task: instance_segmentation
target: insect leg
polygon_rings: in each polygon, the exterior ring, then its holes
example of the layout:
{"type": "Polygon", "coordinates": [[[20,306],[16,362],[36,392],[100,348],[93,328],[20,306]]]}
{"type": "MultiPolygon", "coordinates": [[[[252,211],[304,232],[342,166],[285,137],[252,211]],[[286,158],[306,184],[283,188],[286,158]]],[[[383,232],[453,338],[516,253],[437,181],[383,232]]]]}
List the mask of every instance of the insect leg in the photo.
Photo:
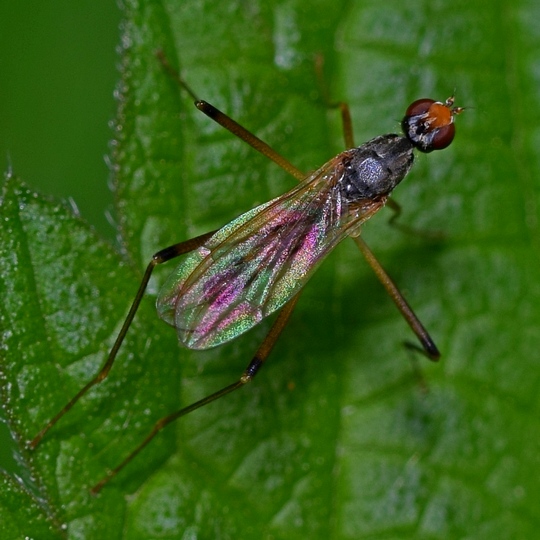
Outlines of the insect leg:
{"type": "Polygon", "coordinates": [[[304,179],[306,174],[298,169],[266,143],[238,123],[230,117],[206,101],[199,99],[186,82],[182,79],[180,75],[171,65],[162,51],[158,51],[157,56],[165,69],[178,84],[181,87],[194,99],[194,103],[197,108],[206,115],[259,152],[273,161],[279,166],[298,180],[304,179]]]}
{"type": "Polygon", "coordinates": [[[355,147],[353,130],[352,125],[352,121],[349,107],[348,103],[344,102],[339,102],[334,106],[339,107],[341,113],[342,121],[343,134],[346,148],[350,149],[355,147]]]}
{"type": "Polygon", "coordinates": [[[393,213],[388,222],[388,224],[406,234],[422,237],[428,240],[439,241],[443,240],[445,237],[444,233],[440,231],[433,231],[418,229],[409,226],[398,221],[401,215],[402,209],[401,205],[389,196],[385,205],[393,211],[393,213]]]}
{"type": "Polygon", "coordinates": [[[155,424],[147,436],[118,466],[113,469],[90,490],[95,495],[115,476],[145,448],[156,435],[168,425],[178,419],[242,387],[253,379],[263,365],[284,328],[296,304],[300,294],[299,292],[282,308],[270,330],[261,344],[247,367],[237,381],[200,400],[161,419],[155,424]]]}
{"type": "MultiPolygon", "coordinates": [[[[163,52],[161,50],[157,52],[157,56],[164,68],[177,83],[182,88],[193,98],[195,106],[206,115],[259,152],[273,161],[279,166],[298,180],[303,180],[307,174],[297,168],[266,143],[252,133],[230,117],[206,101],[199,99],[195,93],[179,74],[172,66],[163,52]]],[[[333,103],[328,100],[327,95],[323,90],[323,93],[327,106],[339,108],[341,112],[343,127],[344,138],[347,149],[355,146],[350,111],[348,104],[344,102],[333,103]]]]}
{"type": "Polygon", "coordinates": [[[88,382],[45,426],[28,444],[29,449],[34,449],[40,442],[49,430],[83,397],[91,388],[104,380],[108,375],[114,363],[118,352],[139,307],[151,276],[155,267],[183,254],[188,253],[196,249],[212,236],[217,231],[213,231],[200,236],[171,246],[157,252],[152,258],[147,267],[135,297],[121,329],[112,348],[105,362],[100,370],[93,379],[88,382]]]}
{"type": "Polygon", "coordinates": [[[345,147],[348,149],[355,147],[351,115],[348,103],[342,101],[336,102],[331,100],[330,95],[324,74],[324,56],[321,54],[317,54],[315,58],[315,69],[318,85],[323,99],[326,106],[330,108],[339,108],[341,113],[342,125],[345,147]]]}
{"type": "Polygon", "coordinates": [[[358,236],[353,239],[378,278],[417,337],[425,353],[431,360],[436,361],[440,358],[440,353],[429,334],[422,324],[397,287],[375,257],[365,242],[358,236]]]}

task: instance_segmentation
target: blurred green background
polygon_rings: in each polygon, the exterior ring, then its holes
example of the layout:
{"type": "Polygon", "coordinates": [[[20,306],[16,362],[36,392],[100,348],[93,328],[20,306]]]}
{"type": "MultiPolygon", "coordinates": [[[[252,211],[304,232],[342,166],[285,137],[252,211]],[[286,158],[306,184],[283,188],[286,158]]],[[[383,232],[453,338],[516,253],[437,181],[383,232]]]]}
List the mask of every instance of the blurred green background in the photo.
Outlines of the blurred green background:
{"type": "Polygon", "coordinates": [[[120,13],[115,0],[93,0],[44,2],[34,0],[18,2],[0,2],[0,18],[2,25],[0,36],[0,156],[3,172],[11,167],[16,174],[44,193],[64,198],[72,197],[83,216],[96,226],[100,233],[112,239],[114,233],[105,216],[105,211],[112,207],[112,195],[105,181],[109,173],[104,159],[112,133],[109,123],[114,118],[115,108],[114,91],[117,78],[115,49],[118,42],[120,13]]]}
{"type": "MultiPolygon", "coordinates": [[[[71,197],[76,203],[83,217],[96,227],[103,236],[113,240],[114,231],[105,214],[112,206],[112,194],[107,187],[108,168],[104,159],[112,133],[109,123],[114,117],[116,107],[114,93],[117,77],[115,51],[119,34],[120,12],[114,0],[84,0],[76,2],[65,0],[48,3],[33,0],[20,2],[0,2],[0,20],[2,24],[0,35],[0,161],[3,173],[10,168],[32,186],[44,193],[65,199],[71,197]]],[[[8,430],[0,417],[0,467],[15,469],[8,430]]]]}

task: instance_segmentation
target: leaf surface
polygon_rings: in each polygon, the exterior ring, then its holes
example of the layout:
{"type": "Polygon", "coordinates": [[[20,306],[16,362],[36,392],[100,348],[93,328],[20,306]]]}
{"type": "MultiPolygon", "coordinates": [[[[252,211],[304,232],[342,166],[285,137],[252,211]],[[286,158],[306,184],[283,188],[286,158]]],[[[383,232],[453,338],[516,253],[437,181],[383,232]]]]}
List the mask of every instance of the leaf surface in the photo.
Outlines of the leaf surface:
{"type": "Polygon", "coordinates": [[[539,266],[537,125],[540,113],[535,67],[540,41],[534,22],[540,14],[534,2],[486,7],[476,3],[322,2],[302,3],[125,2],[120,100],[114,156],[117,211],[125,252],[119,256],[64,206],[34,194],[14,177],[5,182],[1,210],[1,346],[2,398],[20,464],[20,484],[6,476],[0,512],[11,517],[3,537],[168,539],[297,538],[528,538],[538,530],[538,378],[539,266]],[[306,288],[289,325],[263,371],[250,386],[191,415],[166,430],[95,499],[87,490],[142,439],[157,419],[236,380],[269,328],[269,322],[222,348],[194,353],[178,347],[173,331],[155,318],[151,297],[167,273],[159,271],[109,378],[91,392],[54,428],[34,454],[23,445],[96,372],[117,334],[145,265],[155,250],[213,229],[294,185],[284,172],[196,111],[155,57],[161,48],[198,94],[239,121],[304,170],[313,170],[342,149],[338,114],[324,106],[314,69],[314,55],[322,53],[330,96],[350,102],[357,143],[397,129],[407,103],[420,97],[446,98],[455,88],[457,103],[468,108],[457,120],[457,140],[446,151],[418,157],[413,173],[396,191],[406,225],[444,233],[441,242],[404,234],[386,226],[384,212],[365,226],[365,237],[412,304],[444,355],[437,365],[415,358],[400,344],[412,336],[351,242],[338,246],[306,288]]]}

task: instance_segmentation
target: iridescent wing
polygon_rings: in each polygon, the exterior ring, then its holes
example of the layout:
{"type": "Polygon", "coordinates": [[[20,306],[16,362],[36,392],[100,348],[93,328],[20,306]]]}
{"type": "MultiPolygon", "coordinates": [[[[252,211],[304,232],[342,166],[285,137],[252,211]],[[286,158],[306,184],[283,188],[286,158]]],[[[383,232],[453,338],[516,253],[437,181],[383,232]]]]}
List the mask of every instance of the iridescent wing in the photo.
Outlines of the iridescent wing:
{"type": "Polygon", "coordinates": [[[355,231],[383,205],[384,201],[363,200],[350,204],[344,198],[339,184],[344,172],[341,158],[337,156],[289,192],[242,215],[221,229],[183,262],[169,278],[160,292],[157,305],[159,316],[176,328],[180,341],[186,346],[193,349],[211,348],[234,338],[257,324],[264,318],[280,308],[300,290],[326,255],[344,238],[355,231]]]}

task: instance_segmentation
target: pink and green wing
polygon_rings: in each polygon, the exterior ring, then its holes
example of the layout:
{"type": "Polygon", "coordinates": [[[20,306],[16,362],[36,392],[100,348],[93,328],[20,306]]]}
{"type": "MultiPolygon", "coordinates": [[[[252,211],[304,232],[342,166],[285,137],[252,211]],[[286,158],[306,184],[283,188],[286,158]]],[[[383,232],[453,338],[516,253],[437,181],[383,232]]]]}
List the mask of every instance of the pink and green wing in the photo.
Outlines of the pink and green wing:
{"type": "Polygon", "coordinates": [[[367,204],[364,212],[352,212],[342,197],[336,175],[341,174],[340,169],[333,160],[289,192],[242,215],[221,229],[201,247],[187,257],[165,283],[158,298],[157,307],[160,317],[176,328],[181,343],[191,349],[207,349],[228,341],[247,331],[267,316],[279,309],[303,287],[318,265],[334,246],[382,205],[377,203],[367,204]]]}

